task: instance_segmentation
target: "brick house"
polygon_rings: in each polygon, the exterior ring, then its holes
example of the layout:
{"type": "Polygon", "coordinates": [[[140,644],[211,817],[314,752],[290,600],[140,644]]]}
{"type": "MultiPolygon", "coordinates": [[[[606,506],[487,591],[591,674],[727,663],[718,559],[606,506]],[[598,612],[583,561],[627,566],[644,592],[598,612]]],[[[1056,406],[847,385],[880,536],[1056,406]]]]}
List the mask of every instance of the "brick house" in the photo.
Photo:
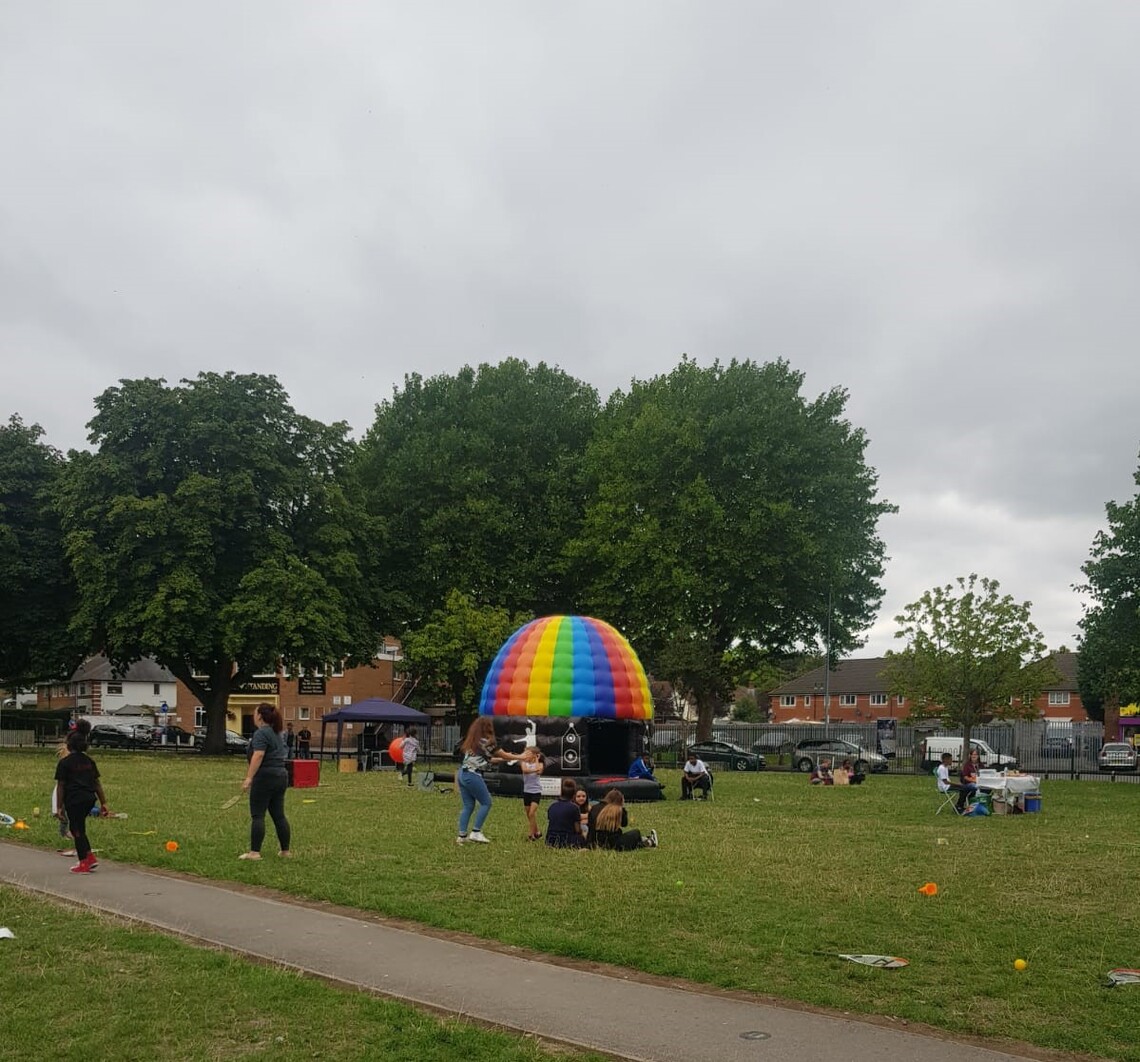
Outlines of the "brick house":
{"type": "MultiPolygon", "coordinates": [[[[292,723],[295,731],[307,724],[314,736],[314,742],[319,741],[320,721],[323,715],[336,709],[372,697],[401,701],[408,691],[408,680],[399,667],[403,659],[399,643],[389,638],[374,657],[373,665],[345,669],[338,666],[302,676],[291,676],[282,671],[254,676],[253,680],[231,694],[228,704],[228,729],[246,734],[253,732],[253,711],[259,703],[271,703],[279,709],[286,724],[292,723]]],[[[178,682],[177,702],[184,726],[205,726],[205,712],[198,700],[183,683],[178,682]]]]}
{"type": "MultiPolygon", "coordinates": [[[[809,721],[825,721],[825,691],[830,700],[829,718],[833,722],[869,722],[882,718],[907,719],[910,713],[906,699],[890,694],[884,675],[887,657],[841,660],[826,678],[822,665],[769,691],[769,709],[772,722],[809,721]]],[[[1041,694],[1036,703],[1040,718],[1063,722],[1078,722],[1088,720],[1076,683],[1077,653],[1061,651],[1052,655],[1062,680],[1041,694]]]]}

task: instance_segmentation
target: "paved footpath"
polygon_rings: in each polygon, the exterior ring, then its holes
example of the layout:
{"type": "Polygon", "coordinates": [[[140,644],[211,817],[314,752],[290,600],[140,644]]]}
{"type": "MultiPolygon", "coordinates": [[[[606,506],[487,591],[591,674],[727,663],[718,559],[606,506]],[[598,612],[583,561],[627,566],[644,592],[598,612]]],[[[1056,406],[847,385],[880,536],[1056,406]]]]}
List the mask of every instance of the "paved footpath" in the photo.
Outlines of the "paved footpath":
{"type": "Polygon", "coordinates": [[[158,873],[130,865],[103,863],[93,875],[70,875],[67,861],[52,851],[0,841],[0,880],[34,892],[117,914],[194,941],[287,966],[362,989],[503,1028],[643,1062],[810,1062],[836,1057],[848,1062],[960,1062],[965,1053],[972,1062],[1008,1062],[1048,1054],[1016,1055],[835,1016],[775,1006],[691,986],[627,979],[619,971],[597,972],[510,953],[510,949],[459,942],[288,899],[280,894],[253,894],[241,887],[158,873]]]}

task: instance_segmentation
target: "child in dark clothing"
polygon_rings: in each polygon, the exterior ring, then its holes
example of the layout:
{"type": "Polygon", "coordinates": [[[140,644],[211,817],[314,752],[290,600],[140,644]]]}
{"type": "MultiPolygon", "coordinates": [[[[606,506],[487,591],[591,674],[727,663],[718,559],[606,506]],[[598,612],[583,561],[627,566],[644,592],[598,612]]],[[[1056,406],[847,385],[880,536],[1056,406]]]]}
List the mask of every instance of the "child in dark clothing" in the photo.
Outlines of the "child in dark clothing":
{"type": "Polygon", "coordinates": [[[79,862],[70,868],[74,873],[89,873],[98,865],[86,834],[88,817],[97,799],[103,814],[107,814],[107,803],[96,764],[86,753],[87,744],[85,732],[76,730],[70,733],[67,740],[68,754],[58,762],[55,773],[57,816],[68,823],[79,862]]]}

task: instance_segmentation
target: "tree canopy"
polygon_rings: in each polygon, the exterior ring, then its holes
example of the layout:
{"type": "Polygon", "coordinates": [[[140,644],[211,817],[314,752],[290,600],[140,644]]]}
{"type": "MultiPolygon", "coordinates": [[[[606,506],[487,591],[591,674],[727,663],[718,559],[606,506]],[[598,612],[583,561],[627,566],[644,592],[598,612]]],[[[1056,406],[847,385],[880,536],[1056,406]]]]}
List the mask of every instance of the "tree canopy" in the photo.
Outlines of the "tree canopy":
{"type": "Polygon", "coordinates": [[[847,393],[836,388],[810,400],[802,396],[803,376],[781,361],[761,365],[747,360],[702,369],[686,357],[672,373],[632,385],[630,392],[613,396],[604,411],[586,460],[594,490],[581,534],[571,547],[590,606],[623,628],[652,672],[674,681],[697,699],[700,735],[704,736],[740,671],[768,653],[785,653],[819,645],[830,622],[832,655],[856,645],[881,599],[884,548],[876,524],[893,506],[877,497],[877,474],[865,464],[866,436],[844,418],[847,393]]]}
{"type": "MultiPolygon", "coordinates": [[[[1106,505],[1108,528],[1095,534],[1089,558],[1082,569],[1087,582],[1083,588],[1091,601],[1082,617],[1079,649],[1078,685],[1084,705],[1094,717],[1102,718],[1106,702],[1120,705],[1140,701],[1140,493],[1130,501],[1122,504],[1110,502],[1106,505]]],[[[1139,471],[1133,475],[1136,483],[1140,487],[1139,471]]]]}
{"type": "Polygon", "coordinates": [[[460,716],[473,715],[476,711],[483,683],[496,654],[512,633],[531,617],[519,614],[513,617],[504,609],[492,606],[477,606],[469,596],[452,590],[442,609],[436,610],[422,627],[405,632],[402,641],[405,669],[416,678],[418,692],[426,693],[430,702],[453,701],[460,716]]]}
{"type": "Polygon", "coordinates": [[[223,751],[228,694],[257,673],[325,664],[333,660],[371,661],[385,619],[366,558],[383,529],[353,505],[342,476],[351,450],[346,424],[325,425],[295,413],[277,381],[270,376],[204,373],[173,388],[160,379],[123,380],[97,398],[89,438],[96,452],[72,452],[59,494],[65,542],[81,595],[76,626],[118,664],[152,654],[200,698],[208,717],[207,751],[223,751]]]}
{"type": "Polygon", "coordinates": [[[42,430],[38,425],[27,426],[14,415],[6,425],[0,425],[0,687],[13,689],[40,681],[67,678],[83,659],[85,644],[68,629],[75,603],[75,587],[64,552],[60,526],[52,504],[52,495],[65,463],[62,454],[41,442],[42,430]]]}
{"type": "Polygon", "coordinates": [[[909,699],[911,717],[938,716],[949,726],[962,727],[966,749],[972,729],[991,718],[1037,718],[1036,700],[1044,688],[1061,677],[1046,652],[1045,642],[1030,618],[1031,602],[1017,603],[1009,594],[1001,595],[998,581],[971,575],[928,591],[895,618],[900,627],[895,636],[906,641],[905,650],[889,652],[886,676],[891,692],[909,699]]]}
{"type": "Polygon", "coordinates": [[[392,529],[385,569],[393,592],[399,595],[403,625],[418,627],[457,589],[479,604],[535,615],[568,611],[573,596],[568,587],[564,545],[577,531],[585,505],[583,458],[599,412],[596,391],[556,368],[511,359],[426,379],[411,374],[389,400],[377,406],[375,421],[360,445],[359,473],[369,511],[382,516],[392,529]]]}

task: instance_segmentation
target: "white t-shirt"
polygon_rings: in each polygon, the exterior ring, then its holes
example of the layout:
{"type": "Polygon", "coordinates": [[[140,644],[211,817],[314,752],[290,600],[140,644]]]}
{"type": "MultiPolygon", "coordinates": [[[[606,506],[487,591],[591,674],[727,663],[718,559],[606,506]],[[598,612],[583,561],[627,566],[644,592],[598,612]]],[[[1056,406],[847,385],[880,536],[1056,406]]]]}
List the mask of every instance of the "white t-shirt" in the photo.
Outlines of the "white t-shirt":
{"type": "Polygon", "coordinates": [[[687,775],[698,776],[707,773],[707,767],[699,758],[694,764],[687,759],[683,768],[683,773],[687,775]]]}
{"type": "Polygon", "coordinates": [[[937,779],[937,787],[940,792],[948,792],[950,789],[950,769],[944,764],[939,764],[935,772],[937,779]]]}

